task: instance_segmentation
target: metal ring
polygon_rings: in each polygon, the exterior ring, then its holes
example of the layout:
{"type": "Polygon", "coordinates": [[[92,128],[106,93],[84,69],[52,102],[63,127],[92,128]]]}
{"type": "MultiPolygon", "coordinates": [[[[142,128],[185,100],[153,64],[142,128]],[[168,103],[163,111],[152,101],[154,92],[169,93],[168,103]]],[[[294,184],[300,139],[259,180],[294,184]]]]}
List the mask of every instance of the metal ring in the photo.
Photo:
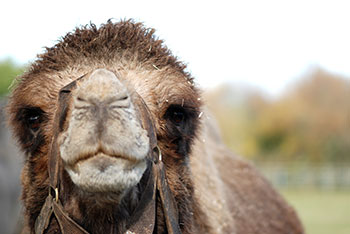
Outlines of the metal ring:
{"type": "Polygon", "coordinates": [[[160,149],[158,145],[156,146],[158,153],[158,161],[162,161],[162,154],[160,149]]]}
{"type": "Polygon", "coordinates": [[[55,193],[55,200],[57,203],[59,199],[59,195],[58,188],[56,188],[54,189],[55,193]]]}

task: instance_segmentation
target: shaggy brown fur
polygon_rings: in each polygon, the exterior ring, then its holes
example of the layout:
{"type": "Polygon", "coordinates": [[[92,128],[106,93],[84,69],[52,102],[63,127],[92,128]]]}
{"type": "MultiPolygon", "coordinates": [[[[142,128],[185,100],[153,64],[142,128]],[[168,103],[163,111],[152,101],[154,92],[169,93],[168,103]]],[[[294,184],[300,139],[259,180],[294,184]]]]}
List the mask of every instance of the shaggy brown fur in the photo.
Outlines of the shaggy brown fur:
{"type": "MultiPolygon", "coordinates": [[[[162,151],[170,188],[173,192],[179,211],[179,222],[183,233],[302,233],[302,227],[295,213],[250,164],[228,152],[219,140],[214,137],[218,135],[207,120],[201,123],[198,115],[202,110],[199,92],[194,86],[192,77],[185,70],[186,66],[177,60],[154,34],[154,30],[145,28],[140,24],[128,20],[117,23],[108,22],[99,28],[93,25],[80,28],[67,35],[56,45],[40,55],[27,72],[18,79],[18,84],[13,92],[8,109],[11,124],[22,148],[26,154],[25,166],[22,172],[22,199],[25,207],[26,231],[33,232],[34,223],[46,198],[48,189],[48,150],[52,137],[53,116],[57,106],[57,97],[59,89],[81,76],[98,68],[105,68],[122,77],[123,82],[142,97],[149,108],[157,130],[158,144],[162,151]],[[174,118],[180,118],[182,126],[174,125],[174,118]],[[181,112],[180,116],[174,116],[174,112],[181,112]]],[[[66,210],[73,219],[91,233],[123,232],[126,220],[137,203],[143,187],[143,181],[125,197],[120,204],[95,205],[95,197],[81,197],[79,191],[72,182],[66,172],[63,173],[69,196],[61,198],[66,210]]],[[[164,222],[159,211],[157,226],[159,234],[164,231],[164,222]]],[[[50,228],[52,232],[58,227],[54,219],[50,228]]]]}

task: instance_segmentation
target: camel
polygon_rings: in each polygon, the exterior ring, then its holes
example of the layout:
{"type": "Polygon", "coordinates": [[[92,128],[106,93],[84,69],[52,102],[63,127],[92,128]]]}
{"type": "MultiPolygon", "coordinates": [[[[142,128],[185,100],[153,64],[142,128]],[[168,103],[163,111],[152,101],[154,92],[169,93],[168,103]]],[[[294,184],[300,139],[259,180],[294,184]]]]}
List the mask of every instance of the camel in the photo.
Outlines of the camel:
{"type": "Polygon", "coordinates": [[[154,30],[132,20],[116,22],[109,21],[98,27],[92,24],[78,28],[64,37],[54,46],[45,50],[22,76],[17,79],[17,84],[12,92],[8,106],[9,123],[26,157],[21,177],[25,225],[22,233],[246,233],[276,234],[285,233],[303,233],[303,228],[296,213],[250,162],[230,152],[222,142],[219,132],[212,118],[206,118],[207,111],[193,77],[187,72],[186,68],[154,34],[154,30]]]}

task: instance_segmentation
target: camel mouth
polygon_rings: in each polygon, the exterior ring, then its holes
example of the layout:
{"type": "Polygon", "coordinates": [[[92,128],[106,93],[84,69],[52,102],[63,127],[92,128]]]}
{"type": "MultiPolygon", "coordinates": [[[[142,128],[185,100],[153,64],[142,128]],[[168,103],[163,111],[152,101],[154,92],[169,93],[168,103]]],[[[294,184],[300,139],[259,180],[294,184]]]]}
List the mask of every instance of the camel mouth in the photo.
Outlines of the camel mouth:
{"type": "Polygon", "coordinates": [[[81,156],[72,163],[73,166],[83,162],[92,158],[104,157],[108,157],[118,159],[125,160],[135,164],[142,160],[140,160],[126,156],[127,155],[117,154],[108,154],[101,151],[98,151],[98,152],[91,154],[86,154],[81,156]]]}
{"type": "Polygon", "coordinates": [[[101,172],[105,171],[108,167],[113,165],[115,163],[119,163],[123,162],[124,167],[123,170],[131,170],[139,163],[144,160],[132,158],[125,155],[119,154],[110,154],[100,151],[98,151],[98,152],[90,154],[85,154],[78,157],[75,161],[71,162],[68,164],[66,164],[66,167],[78,173],[79,173],[79,166],[86,162],[89,162],[94,161],[95,166],[98,167],[101,172]]]}

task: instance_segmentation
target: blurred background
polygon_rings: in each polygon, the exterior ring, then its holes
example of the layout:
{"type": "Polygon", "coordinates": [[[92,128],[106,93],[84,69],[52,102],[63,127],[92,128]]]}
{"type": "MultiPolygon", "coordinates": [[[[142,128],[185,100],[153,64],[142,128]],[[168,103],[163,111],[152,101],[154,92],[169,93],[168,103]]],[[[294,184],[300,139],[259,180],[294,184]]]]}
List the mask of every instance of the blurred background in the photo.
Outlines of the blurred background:
{"type": "Polygon", "coordinates": [[[101,0],[97,2],[81,1],[19,1],[1,2],[0,71],[0,218],[1,233],[17,233],[20,209],[20,169],[25,158],[17,150],[6,125],[4,107],[15,77],[21,74],[44,48],[52,46],[63,36],[77,27],[91,23],[98,25],[110,19],[115,20],[132,18],[158,30],[155,34],[160,37],[179,59],[185,62],[203,92],[203,97],[220,125],[223,138],[231,150],[253,161],[275,186],[296,209],[305,225],[307,234],[350,234],[350,48],[350,15],[348,11],[350,4],[345,1],[250,1],[157,1],[139,1],[121,2],[101,0]]]}

